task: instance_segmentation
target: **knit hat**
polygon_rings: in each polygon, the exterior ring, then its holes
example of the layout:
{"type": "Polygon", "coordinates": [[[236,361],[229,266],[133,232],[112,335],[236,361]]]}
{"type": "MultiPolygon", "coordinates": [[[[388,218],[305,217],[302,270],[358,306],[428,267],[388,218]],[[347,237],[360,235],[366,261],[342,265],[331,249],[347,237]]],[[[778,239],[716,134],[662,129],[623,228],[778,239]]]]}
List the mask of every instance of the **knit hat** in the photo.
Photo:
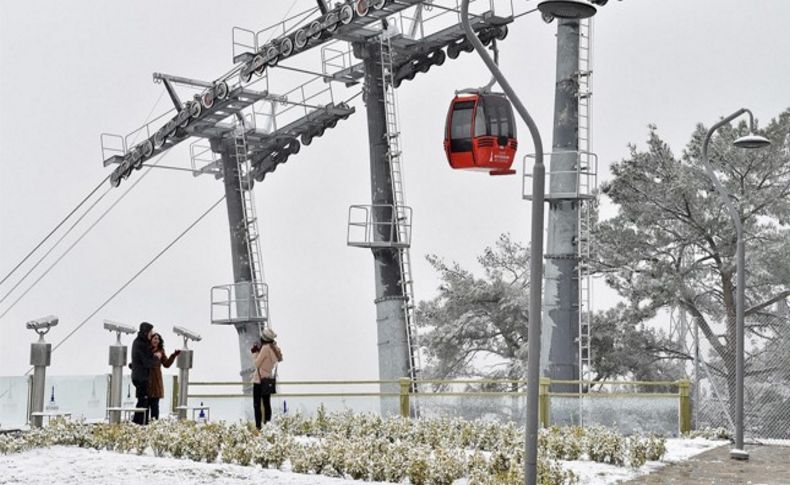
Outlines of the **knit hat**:
{"type": "Polygon", "coordinates": [[[263,339],[266,340],[272,341],[276,339],[277,335],[271,328],[268,327],[263,330],[262,335],[263,339]]]}

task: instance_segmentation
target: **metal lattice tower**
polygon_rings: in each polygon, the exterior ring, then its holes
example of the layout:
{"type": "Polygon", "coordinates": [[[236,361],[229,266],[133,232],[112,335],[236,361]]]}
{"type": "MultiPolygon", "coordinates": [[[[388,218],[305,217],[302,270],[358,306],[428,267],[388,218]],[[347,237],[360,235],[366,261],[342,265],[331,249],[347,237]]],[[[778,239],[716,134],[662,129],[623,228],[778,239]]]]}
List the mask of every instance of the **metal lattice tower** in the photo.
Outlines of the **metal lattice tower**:
{"type": "MultiPolygon", "coordinates": [[[[384,91],[384,101],[386,117],[386,135],[389,148],[387,154],[390,168],[393,197],[396,232],[398,241],[408,241],[410,237],[409,211],[405,201],[401,160],[400,133],[398,115],[397,95],[394,86],[394,74],[392,50],[389,35],[385,31],[380,36],[380,58],[384,91]]],[[[409,372],[411,379],[415,381],[421,368],[416,322],[414,313],[415,303],[409,246],[398,248],[401,273],[401,286],[404,297],[403,306],[404,317],[406,325],[406,335],[409,352],[409,372]]]]}

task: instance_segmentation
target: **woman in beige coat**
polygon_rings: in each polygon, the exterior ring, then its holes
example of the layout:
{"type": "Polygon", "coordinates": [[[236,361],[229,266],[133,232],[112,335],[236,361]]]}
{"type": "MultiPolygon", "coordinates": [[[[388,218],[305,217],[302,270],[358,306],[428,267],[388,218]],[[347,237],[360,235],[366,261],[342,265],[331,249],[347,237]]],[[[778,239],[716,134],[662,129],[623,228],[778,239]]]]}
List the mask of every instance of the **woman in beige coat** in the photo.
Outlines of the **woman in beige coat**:
{"type": "Polygon", "coordinates": [[[268,423],[271,419],[272,414],[271,401],[271,390],[261,384],[261,378],[273,378],[273,371],[276,364],[283,360],[282,353],[275,341],[276,334],[271,328],[264,328],[260,345],[257,345],[252,348],[253,358],[253,372],[251,376],[251,380],[253,384],[253,402],[256,428],[260,430],[262,418],[261,413],[261,404],[263,404],[264,411],[263,416],[263,423],[268,423]]]}
{"type": "Polygon", "coordinates": [[[151,419],[159,419],[159,402],[164,396],[164,387],[161,367],[169,368],[172,364],[175,358],[180,354],[180,350],[176,350],[168,357],[164,349],[164,341],[159,333],[154,333],[151,338],[151,346],[155,361],[154,365],[150,370],[150,377],[148,385],[148,403],[151,419]]]}

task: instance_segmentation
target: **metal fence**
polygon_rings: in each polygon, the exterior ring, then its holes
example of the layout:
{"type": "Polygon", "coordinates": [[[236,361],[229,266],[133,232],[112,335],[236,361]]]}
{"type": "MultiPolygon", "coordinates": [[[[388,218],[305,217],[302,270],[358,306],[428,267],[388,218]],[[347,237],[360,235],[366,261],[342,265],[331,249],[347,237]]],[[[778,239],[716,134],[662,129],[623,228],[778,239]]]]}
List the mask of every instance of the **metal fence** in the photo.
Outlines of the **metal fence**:
{"type": "MultiPolygon", "coordinates": [[[[411,392],[411,380],[403,379],[399,381],[278,381],[278,393],[271,397],[274,415],[298,411],[310,415],[322,406],[329,411],[351,411],[426,417],[453,416],[474,419],[523,422],[526,408],[526,382],[517,380],[417,380],[417,392],[411,392]],[[382,392],[381,388],[400,390],[396,392],[382,392]]],[[[560,425],[604,425],[628,434],[638,432],[653,432],[674,436],[691,430],[690,385],[688,381],[666,382],[607,382],[553,381],[541,379],[539,420],[543,426],[560,425]],[[559,384],[586,387],[586,392],[556,392],[551,389],[559,384]]],[[[211,417],[228,421],[251,420],[252,408],[250,396],[242,393],[242,382],[190,382],[188,401],[190,406],[202,405],[211,407],[211,417]]]]}
{"type": "MultiPolygon", "coordinates": [[[[747,316],[745,320],[746,331],[744,377],[744,435],[747,440],[760,441],[783,440],[790,443],[790,342],[788,316],[786,312],[766,312],[766,313],[747,316]]],[[[735,353],[726,353],[723,358],[721,353],[712,349],[707,352],[701,352],[696,381],[699,388],[699,397],[694,409],[697,428],[720,427],[734,432],[735,353]]]]}

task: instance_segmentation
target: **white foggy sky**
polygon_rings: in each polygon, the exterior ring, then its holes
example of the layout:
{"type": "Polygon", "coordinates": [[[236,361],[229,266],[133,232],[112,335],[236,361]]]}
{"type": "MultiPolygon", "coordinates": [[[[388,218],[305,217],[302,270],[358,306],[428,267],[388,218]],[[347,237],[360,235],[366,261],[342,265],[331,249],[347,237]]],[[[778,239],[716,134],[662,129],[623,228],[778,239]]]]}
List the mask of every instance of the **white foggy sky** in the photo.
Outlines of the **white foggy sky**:
{"type": "MultiPolygon", "coordinates": [[[[231,28],[236,25],[256,30],[280,20],[292,2],[285,0],[234,1],[107,2],[0,1],[0,275],[4,275],[110,171],[101,165],[100,132],[128,133],[142,124],[163,89],[151,82],[152,71],[210,80],[231,68],[231,28]]],[[[790,43],[786,31],[790,2],[779,0],[662,0],[610,2],[595,18],[593,143],[605,179],[608,165],[627,156],[627,143],[643,145],[650,122],[679,154],[697,122],[709,124],[744,105],[764,123],[790,105],[790,43]]],[[[345,246],[348,205],[370,203],[367,133],[364,106],[356,99],[357,113],[306,147],[255,188],[273,324],[285,352],[282,378],[376,378],[377,358],[372,257],[369,251],[345,246]]],[[[466,53],[403,84],[399,90],[406,200],[414,208],[413,267],[417,300],[433,297],[438,281],[423,257],[431,252],[473,267],[475,258],[504,231],[526,244],[529,236],[529,203],[521,199],[521,175],[504,177],[450,171],[441,148],[446,109],[455,89],[485,84],[489,76],[477,56],[466,53]]],[[[19,375],[27,371],[32,334],[23,323],[46,314],[58,314],[61,324],[48,335],[48,342],[58,342],[224,193],[219,180],[160,169],[149,174],[87,237],[0,321],[0,375],[19,375]]],[[[170,329],[175,323],[203,333],[204,340],[196,345],[194,375],[202,379],[233,379],[239,369],[236,331],[209,324],[209,287],[232,282],[226,209],[224,203],[53,354],[51,374],[95,374],[108,372],[107,347],[115,338],[100,328],[103,318],[135,324],[147,319],[162,331],[170,350],[179,346],[170,329]]],[[[503,69],[537,123],[547,147],[551,146],[556,24],[547,25],[534,13],[516,21],[500,48],[503,69]]],[[[84,223],[0,307],[0,313],[88,226],[84,223]]],[[[142,174],[140,170],[107,196],[86,221],[92,221],[142,174]]],[[[162,164],[187,166],[186,146],[169,153],[162,164]]],[[[524,125],[519,126],[519,158],[533,149],[524,125]]],[[[321,65],[296,58],[295,64],[319,71],[321,65]]],[[[312,0],[298,0],[294,12],[314,6],[312,0]]],[[[513,0],[520,12],[538,2],[513,0]]],[[[154,115],[169,108],[169,99],[164,95],[154,115]]],[[[16,280],[0,285],[2,299],[16,280]]],[[[603,298],[595,306],[603,309],[612,300],[603,298]]],[[[275,70],[273,82],[288,75],[275,70]]]]}

